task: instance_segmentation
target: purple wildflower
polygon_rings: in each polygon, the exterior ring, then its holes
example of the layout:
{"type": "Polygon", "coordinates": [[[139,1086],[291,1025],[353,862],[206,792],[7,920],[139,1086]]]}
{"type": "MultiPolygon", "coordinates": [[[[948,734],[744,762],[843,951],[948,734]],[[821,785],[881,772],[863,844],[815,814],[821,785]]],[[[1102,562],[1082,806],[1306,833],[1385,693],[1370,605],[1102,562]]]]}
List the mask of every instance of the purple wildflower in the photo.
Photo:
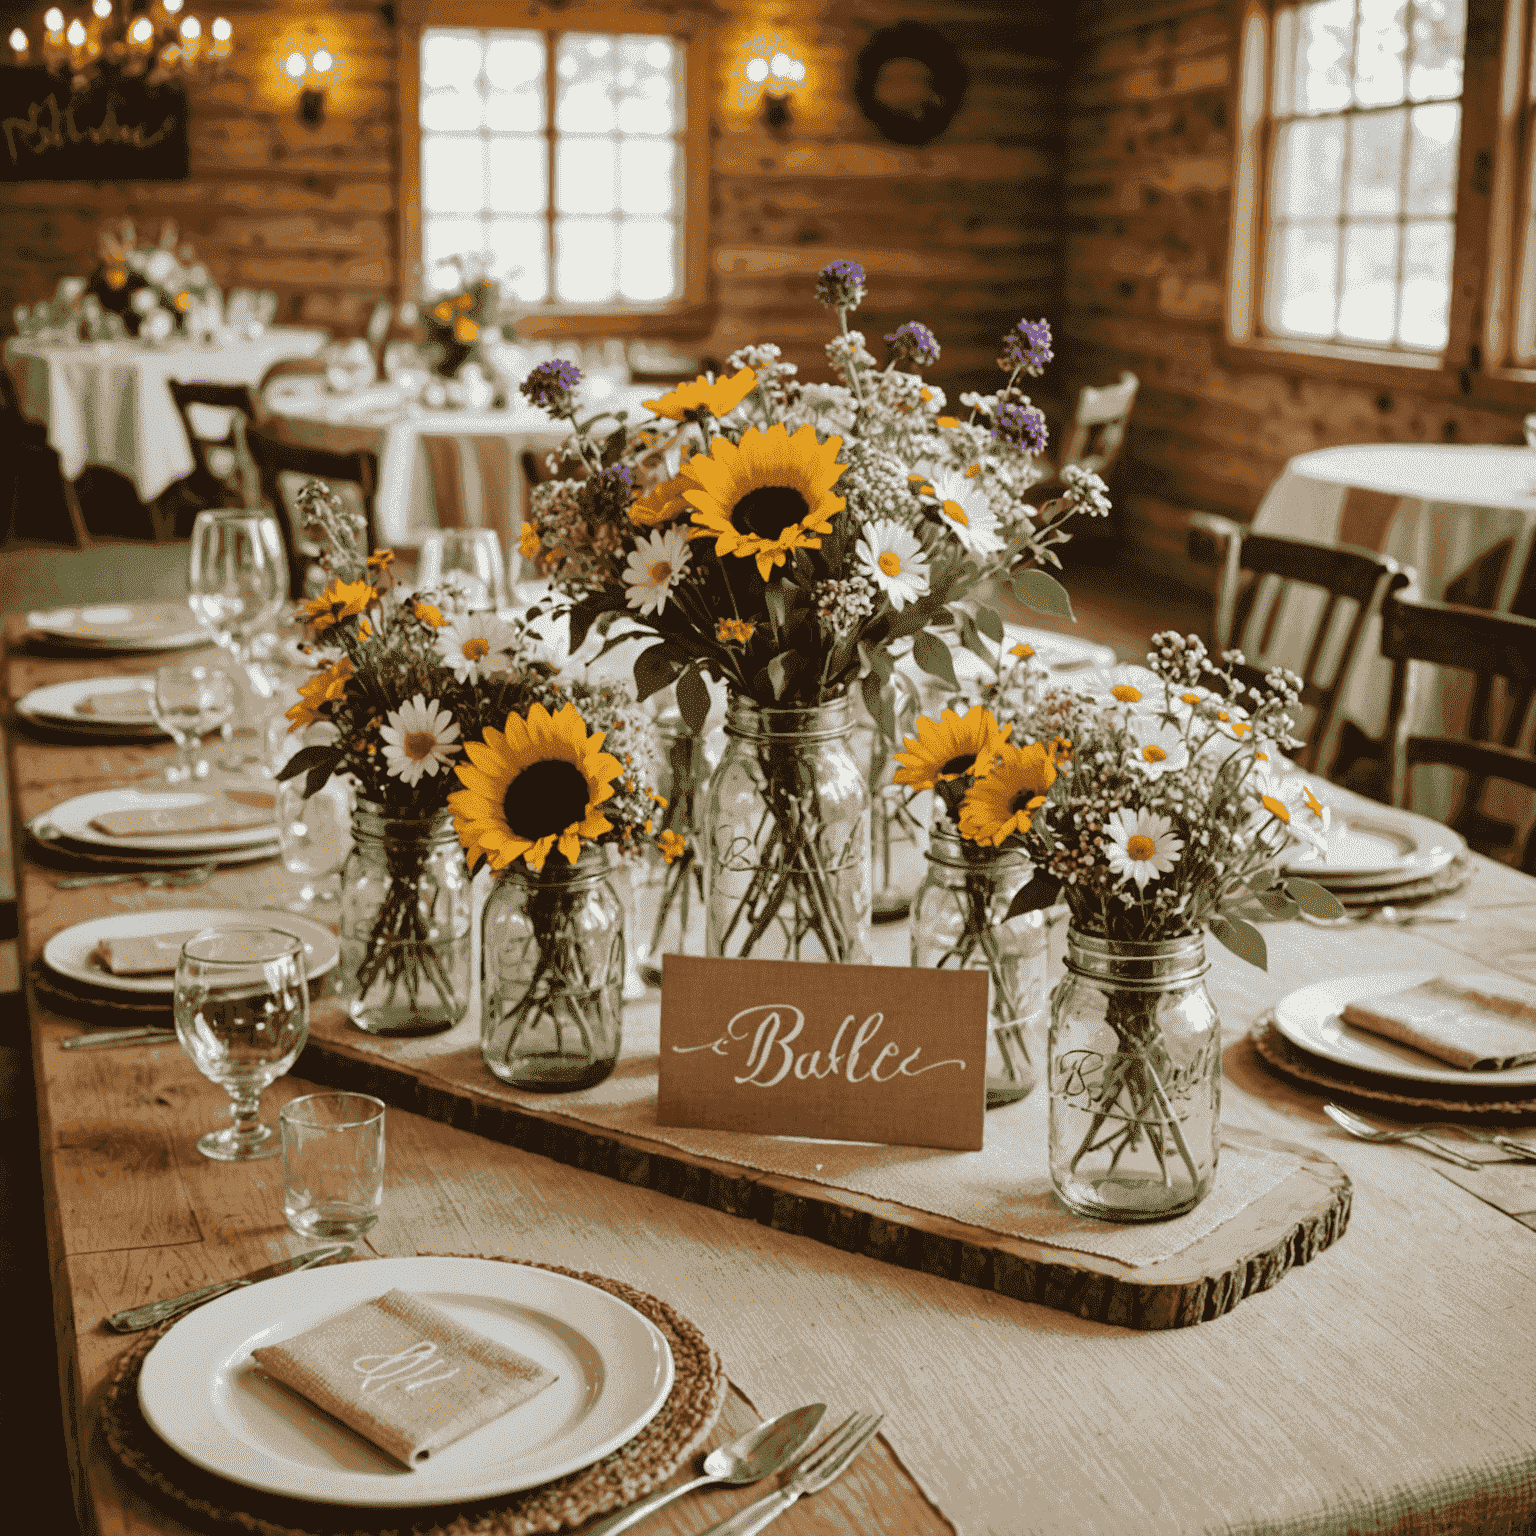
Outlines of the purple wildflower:
{"type": "Polygon", "coordinates": [[[931,366],[939,360],[940,346],[931,330],[919,322],[911,321],[903,324],[884,338],[891,350],[893,361],[897,367],[909,370],[931,366]]]}
{"type": "Polygon", "coordinates": [[[866,273],[859,263],[849,260],[839,260],[829,264],[817,275],[816,296],[822,305],[844,311],[856,309],[865,294],[866,273]]]}
{"type": "Polygon", "coordinates": [[[996,406],[992,436],[996,439],[1032,453],[1043,452],[1047,441],[1047,429],[1044,415],[1038,408],[1004,402],[996,406]]]}
{"type": "Polygon", "coordinates": [[[998,359],[999,367],[1010,373],[1021,370],[1032,376],[1039,376],[1045,366],[1053,357],[1050,326],[1047,320],[1043,318],[1035,323],[1023,319],[1003,338],[1004,356],[998,359]]]}
{"type": "Polygon", "coordinates": [[[569,415],[574,406],[573,392],[582,378],[581,370],[572,362],[562,359],[555,359],[535,366],[519,387],[521,394],[532,404],[545,410],[552,415],[569,415]]]}

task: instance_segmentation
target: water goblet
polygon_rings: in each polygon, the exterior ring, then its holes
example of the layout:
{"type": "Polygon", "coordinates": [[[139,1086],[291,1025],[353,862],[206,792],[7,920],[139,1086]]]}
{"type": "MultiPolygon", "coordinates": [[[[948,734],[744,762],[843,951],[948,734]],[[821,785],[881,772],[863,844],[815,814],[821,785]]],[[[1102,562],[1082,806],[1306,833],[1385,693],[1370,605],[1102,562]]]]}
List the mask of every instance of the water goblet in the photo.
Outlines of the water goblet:
{"type": "Polygon", "coordinates": [[[501,609],[507,607],[506,564],[498,534],[491,528],[434,530],[423,538],[417,568],[417,587],[423,590],[437,587],[452,575],[454,585],[464,593],[470,610],[501,609]]]}
{"type": "Polygon", "coordinates": [[[288,872],[304,879],[298,898],[286,904],[289,911],[305,913],[317,902],[337,901],[340,892],[338,877],[352,845],[351,831],[352,797],[349,783],[343,776],[335,775],[313,795],[305,799],[301,777],[281,782],[276,786],[276,807],[282,859],[288,872]]]}
{"type": "Polygon", "coordinates": [[[198,1139],[198,1150],[215,1161],[246,1161],[278,1155],[282,1138],[260,1120],[260,1096],[268,1085],[291,1068],[308,1036],[309,1001],[303,943],[290,933],[257,926],[207,928],[184,943],[176,970],[173,1017],[180,1042],[203,1075],[224,1088],[231,1098],[231,1124],[198,1139]]]}
{"type": "Polygon", "coordinates": [[[208,775],[208,764],[198,753],[203,735],[224,725],[235,709],[233,680],[220,669],[203,665],[171,664],[157,669],[150,707],[158,725],[170,735],[179,749],[177,758],[165,769],[166,782],[177,783],[208,775]]]}

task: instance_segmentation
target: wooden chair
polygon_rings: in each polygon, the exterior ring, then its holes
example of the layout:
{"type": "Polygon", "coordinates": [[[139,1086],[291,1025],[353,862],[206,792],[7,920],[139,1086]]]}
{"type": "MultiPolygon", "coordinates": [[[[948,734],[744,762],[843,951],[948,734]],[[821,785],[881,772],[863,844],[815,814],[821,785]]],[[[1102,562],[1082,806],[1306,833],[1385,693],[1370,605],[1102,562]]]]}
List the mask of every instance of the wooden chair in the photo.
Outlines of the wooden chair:
{"type": "Polygon", "coordinates": [[[438,525],[443,528],[485,527],[495,529],[504,547],[516,544],[523,504],[514,481],[511,445],[505,437],[480,435],[424,434],[420,439],[428,465],[438,525]]]}
{"type": "Polygon", "coordinates": [[[168,388],[182,422],[194,463],[193,472],[167,489],[158,500],[162,519],[169,522],[176,537],[188,537],[197,512],[208,507],[244,505],[244,496],[234,422],[237,415],[248,425],[259,417],[255,394],[248,385],[167,380],[168,388]],[[223,435],[215,435],[206,413],[211,413],[222,421],[223,435]]]}
{"type": "MultiPolygon", "coordinates": [[[[1299,765],[1332,774],[1341,763],[1335,736],[1335,717],[1367,623],[1388,593],[1410,586],[1413,575],[1387,556],[1351,546],[1326,545],[1268,534],[1254,534],[1228,519],[1198,512],[1191,515],[1190,556],[1200,563],[1218,565],[1212,653],[1237,648],[1260,658],[1269,652],[1286,609],[1305,620],[1304,660],[1292,669],[1303,678],[1302,703],[1314,712],[1304,747],[1297,755],[1299,765]]],[[[1236,668],[1237,675],[1251,687],[1261,684],[1265,668],[1259,664],[1236,668]]]]}
{"type": "Polygon", "coordinates": [[[1139,387],[1139,378],[1131,371],[1123,371],[1118,383],[1102,387],[1084,386],[1080,391],[1073,421],[1068,430],[1058,462],[1057,472],[1069,465],[1079,466],[1107,478],[1122,448],[1130,415],[1139,387]]]}
{"type": "Polygon", "coordinates": [[[255,466],[263,502],[275,513],[281,528],[289,565],[291,595],[296,599],[306,596],[306,574],[317,550],[304,536],[302,521],[296,517],[293,497],[302,483],[311,478],[323,480],[364,514],[366,550],[377,547],[375,500],[378,482],[378,454],[364,449],[345,453],[286,442],[255,426],[237,428],[237,433],[255,466]]]}
{"type": "Polygon", "coordinates": [[[7,545],[41,543],[83,548],[91,542],[75,488],[63,474],[58,452],[48,443],[46,425],[26,416],[18,390],[8,370],[0,363],[0,543],[7,545]]]}
{"type": "MultiPolygon", "coordinates": [[[[1443,765],[1465,772],[1467,781],[1462,803],[1447,824],[1464,834],[1479,852],[1504,853],[1514,826],[1485,816],[1478,806],[1488,781],[1495,779],[1536,791],[1536,761],[1531,740],[1533,700],[1536,696],[1536,619],[1437,602],[1412,600],[1392,595],[1382,604],[1382,654],[1394,664],[1388,712],[1388,739],[1391,749],[1391,797],[1393,805],[1410,806],[1412,768],[1423,765],[1443,765]],[[1412,663],[1427,663],[1474,674],[1464,735],[1416,735],[1411,721],[1414,691],[1410,669],[1412,663]],[[1498,843],[1485,840],[1490,829],[1504,834],[1498,843]]],[[[1532,830],[1517,853],[1521,869],[1536,875],[1536,830],[1532,830]]]]}
{"type": "Polygon", "coordinates": [[[290,377],[324,376],[327,366],[317,357],[284,358],[273,364],[265,371],[255,391],[256,396],[264,414],[266,410],[266,396],[270,385],[277,380],[290,377]]]}

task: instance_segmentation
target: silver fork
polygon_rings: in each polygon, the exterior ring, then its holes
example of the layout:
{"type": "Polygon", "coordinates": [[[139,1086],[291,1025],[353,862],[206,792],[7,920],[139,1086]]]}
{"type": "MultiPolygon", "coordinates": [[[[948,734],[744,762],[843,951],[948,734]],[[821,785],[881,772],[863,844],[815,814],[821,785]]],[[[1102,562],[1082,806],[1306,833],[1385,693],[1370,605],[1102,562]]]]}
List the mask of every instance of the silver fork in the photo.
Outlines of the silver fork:
{"type": "Polygon", "coordinates": [[[804,1494],[819,1492],[839,1476],[874,1437],[883,1421],[883,1414],[853,1414],[813,1451],[802,1458],[789,1480],[779,1489],[711,1527],[703,1536],[752,1536],[766,1527],[804,1494]]]}
{"type": "Polygon", "coordinates": [[[1324,1113],[1350,1135],[1364,1141],[1379,1143],[1403,1142],[1413,1145],[1447,1161],[1472,1170],[1480,1170],[1484,1165],[1463,1156],[1424,1134],[1421,1127],[1378,1129],[1359,1116],[1337,1104],[1330,1103],[1324,1105],[1324,1113]]]}
{"type": "Polygon", "coordinates": [[[111,885],[140,879],[150,889],[186,889],[195,888],[207,883],[214,873],[217,866],[211,864],[183,870],[158,871],[151,870],[66,877],[56,882],[58,889],[78,889],[111,885]]]}

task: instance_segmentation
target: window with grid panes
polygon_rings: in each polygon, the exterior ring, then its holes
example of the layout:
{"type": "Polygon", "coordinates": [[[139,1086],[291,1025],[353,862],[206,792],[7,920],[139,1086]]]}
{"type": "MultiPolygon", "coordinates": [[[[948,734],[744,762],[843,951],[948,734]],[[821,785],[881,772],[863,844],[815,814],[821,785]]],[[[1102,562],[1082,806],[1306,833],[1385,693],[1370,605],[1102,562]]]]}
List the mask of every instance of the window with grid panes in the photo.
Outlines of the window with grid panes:
{"type": "Polygon", "coordinates": [[[668,303],[682,295],[684,278],[684,47],[677,39],[657,35],[427,27],[420,37],[421,238],[425,283],[433,292],[457,281],[448,259],[458,255],[483,254],[507,295],[526,304],[639,306],[668,303]]]}
{"type": "Polygon", "coordinates": [[[1265,218],[1261,241],[1262,289],[1257,319],[1267,336],[1436,354],[1447,346],[1460,126],[1466,0],[1312,0],[1275,8],[1270,35],[1265,218]]]}

